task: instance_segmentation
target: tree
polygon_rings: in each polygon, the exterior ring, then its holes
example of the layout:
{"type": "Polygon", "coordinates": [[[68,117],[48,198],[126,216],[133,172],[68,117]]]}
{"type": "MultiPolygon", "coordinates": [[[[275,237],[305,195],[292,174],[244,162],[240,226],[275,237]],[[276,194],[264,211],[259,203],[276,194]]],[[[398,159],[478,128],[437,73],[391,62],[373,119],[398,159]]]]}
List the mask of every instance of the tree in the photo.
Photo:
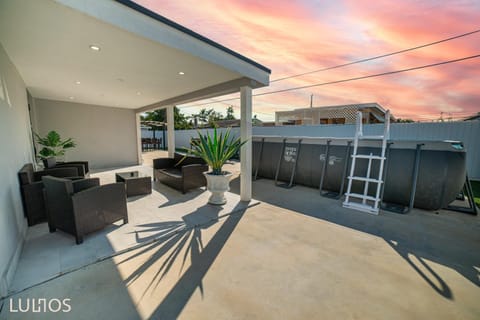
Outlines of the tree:
{"type": "Polygon", "coordinates": [[[224,116],[219,112],[217,112],[212,109],[209,110],[208,121],[208,126],[214,128],[218,127],[217,126],[216,122],[219,120],[223,120],[224,116]]]}
{"type": "Polygon", "coordinates": [[[180,111],[177,107],[174,107],[174,115],[175,129],[184,130],[188,129],[192,129],[192,126],[190,122],[188,121],[187,116],[186,116],[182,113],[180,111]]]}
{"type": "Polygon", "coordinates": [[[197,121],[201,123],[203,127],[216,127],[216,121],[224,119],[224,117],[220,112],[216,112],[213,108],[209,109],[203,108],[196,114],[192,114],[192,118],[196,119],[197,121]]]}
{"type": "Polygon", "coordinates": [[[414,121],[415,120],[409,119],[403,119],[399,118],[394,122],[399,123],[413,123],[414,121]]]}
{"type": "Polygon", "coordinates": [[[164,109],[160,109],[149,112],[146,112],[144,116],[143,114],[141,117],[142,120],[153,121],[166,122],[166,110],[164,109]]]}
{"type": "Polygon", "coordinates": [[[234,120],[236,119],[234,115],[234,113],[233,106],[228,106],[230,107],[227,107],[225,120],[234,120]]]}
{"type": "MultiPolygon", "coordinates": [[[[186,129],[191,129],[192,127],[191,122],[190,124],[186,117],[175,105],[174,110],[174,128],[179,130],[186,129]]],[[[153,121],[166,122],[166,109],[159,109],[151,112],[147,112],[144,116],[140,117],[144,120],[153,121]]]]}
{"type": "Polygon", "coordinates": [[[203,125],[202,126],[207,122],[208,116],[208,111],[204,108],[197,113],[191,115],[190,118],[193,119],[194,128],[198,128],[199,124],[203,125]]]}
{"type": "Polygon", "coordinates": [[[202,108],[198,114],[198,120],[203,124],[207,123],[208,121],[209,115],[213,109],[208,110],[204,108],[203,109],[202,108]]]}

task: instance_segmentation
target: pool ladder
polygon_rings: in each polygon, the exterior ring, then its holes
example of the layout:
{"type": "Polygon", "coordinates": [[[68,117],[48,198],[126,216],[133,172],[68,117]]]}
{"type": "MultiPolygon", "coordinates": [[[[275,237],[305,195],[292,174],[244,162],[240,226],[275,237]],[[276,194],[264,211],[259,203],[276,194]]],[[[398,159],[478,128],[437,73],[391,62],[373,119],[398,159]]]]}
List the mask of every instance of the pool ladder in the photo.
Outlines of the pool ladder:
{"type": "Polygon", "coordinates": [[[352,162],[350,170],[350,176],[348,176],[348,182],[347,191],[345,194],[345,200],[343,203],[343,207],[349,208],[373,214],[378,214],[380,205],[383,180],[383,176],[384,166],[386,158],[387,142],[389,138],[390,128],[390,113],[387,109],[385,116],[384,127],[384,131],[383,135],[369,136],[363,135],[362,118],[362,112],[357,112],[356,125],[356,131],[354,139],[354,145],[352,157],[352,162]],[[358,146],[359,140],[382,140],[382,149],[380,155],[375,155],[371,153],[367,154],[358,154],[358,146]],[[368,160],[366,176],[355,176],[355,169],[357,160],[368,160]],[[352,193],[352,181],[360,181],[364,183],[363,193],[352,193]],[[371,170],[373,161],[379,161],[379,169],[377,177],[372,177],[372,174],[371,170]],[[374,196],[369,195],[369,184],[376,184],[376,191],[374,196]],[[352,199],[356,199],[361,201],[352,201],[352,199]]]}

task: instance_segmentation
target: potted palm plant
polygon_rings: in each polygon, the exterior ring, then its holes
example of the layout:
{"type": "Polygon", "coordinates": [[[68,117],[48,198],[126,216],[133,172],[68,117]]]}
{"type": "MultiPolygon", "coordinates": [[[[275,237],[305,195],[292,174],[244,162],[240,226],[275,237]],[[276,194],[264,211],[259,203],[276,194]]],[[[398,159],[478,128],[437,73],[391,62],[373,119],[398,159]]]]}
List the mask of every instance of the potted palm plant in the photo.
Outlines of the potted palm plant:
{"type": "Polygon", "coordinates": [[[39,151],[37,156],[45,163],[46,159],[53,157],[63,157],[67,149],[74,148],[76,145],[72,138],[67,138],[69,139],[62,140],[58,132],[52,130],[44,137],[42,137],[36,133],[35,134],[36,139],[38,144],[44,147],[39,151]]]}
{"type": "Polygon", "coordinates": [[[208,132],[205,135],[198,131],[198,138],[194,144],[189,148],[181,148],[187,155],[192,155],[202,158],[209,166],[212,170],[204,173],[207,181],[207,188],[211,193],[209,203],[217,205],[221,205],[226,203],[225,192],[229,190],[229,184],[232,173],[222,170],[223,165],[239,151],[241,147],[246,141],[242,142],[240,138],[231,137],[231,131],[229,127],[225,133],[218,133],[215,127],[212,137],[208,132]]]}

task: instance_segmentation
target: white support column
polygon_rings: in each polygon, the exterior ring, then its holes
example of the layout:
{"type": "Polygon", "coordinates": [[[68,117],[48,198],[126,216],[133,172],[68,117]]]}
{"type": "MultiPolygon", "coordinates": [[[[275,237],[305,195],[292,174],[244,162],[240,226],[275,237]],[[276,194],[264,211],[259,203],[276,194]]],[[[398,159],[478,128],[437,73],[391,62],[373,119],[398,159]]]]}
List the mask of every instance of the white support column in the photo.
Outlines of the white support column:
{"type": "Polygon", "coordinates": [[[140,113],[136,113],[135,116],[136,125],[137,145],[137,153],[138,163],[140,166],[143,162],[142,155],[142,150],[141,131],[141,122],[140,124],[141,119],[141,115],[140,113]]]}
{"type": "Polygon", "coordinates": [[[167,120],[167,129],[168,149],[168,157],[170,158],[174,158],[175,146],[175,141],[174,120],[174,106],[168,106],[166,110],[167,120]]]}
{"type": "Polygon", "coordinates": [[[252,89],[247,86],[240,88],[241,116],[241,141],[248,141],[242,146],[241,153],[241,165],[240,188],[241,201],[250,201],[252,197],[252,89]]]}

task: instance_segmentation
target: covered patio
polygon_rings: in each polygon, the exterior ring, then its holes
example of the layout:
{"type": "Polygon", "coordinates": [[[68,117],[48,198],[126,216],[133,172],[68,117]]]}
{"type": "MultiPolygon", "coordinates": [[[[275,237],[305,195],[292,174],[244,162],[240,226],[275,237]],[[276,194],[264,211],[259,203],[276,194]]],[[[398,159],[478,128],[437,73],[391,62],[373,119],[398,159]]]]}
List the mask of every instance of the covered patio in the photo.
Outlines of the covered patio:
{"type": "Polygon", "coordinates": [[[32,130],[42,135],[54,129],[74,138],[78,147],[67,156],[91,160],[93,169],[141,163],[141,152],[140,115],[145,112],[165,108],[167,112],[168,154],[172,158],[175,150],[174,106],[204,99],[240,92],[241,112],[241,139],[248,141],[242,149],[242,200],[247,201],[251,199],[250,173],[251,144],[252,90],[269,84],[270,70],[258,63],[128,0],[93,2],[86,5],[77,2],[61,1],[31,2],[6,1],[2,4],[0,37],[5,51],[25,82],[29,95],[29,105],[32,130]],[[111,159],[112,152],[128,154],[121,159],[111,159]],[[15,28],[15,21],[32,21],[19,28],[15,28]]]}
{"type": "Polygon", "coordinates": [[[242,139],[249,141],[243,146],[241,162],[241,191],[239,201],[251,202],[251,142],[252,90],[269,85],[270,69],[244,56],[128,0],[106,1],[19,1],[7,0],[0,3],[0,135],[13,138],[2,140],[2,146],[11,153],[2,155],[2,171],[0,178],[7,182],[0,186],[1,192],[0,239],[2,254],[0,261],[0,297],[6,296],[12,283],[25,240],[35,234],[35,228],[27,230],[20,196],[17,172],[25,163],[33,163],[37,168],[36,149],[33,133],[43,135],[54,129],[63,137],[72,137],[78,146],[67,154],[67,160],[88,160],[92,169],[131,167],[141,165],[140,115],[146,111],[167,108],[168,136],[168,156],[172,158],[175,148],[174,105],[240,92],[242,139]]]}
{"type": "MultiPolygon", "coordinates": [[[[253,200],[249,202],[240,201],[239,195],[227,193],[228,203],[222,206],[208,205],[208,199],[209,195],[204,188],[196,189],[184,194],[158,182],[153,182],[152,195],[146,195],[129,197],[127,201],[129,216],[129,224],[119,221],[106,228],[85,237],[85,242],[80,245],[75,244],[74,237],[60,231],[53,233],[49,233],[47,223],[42,223],[29,228],[26,240],[15,276],[10,289],[11,293],[21,291],[45,281],[53,279],[59,276],[142,246],[173,236],[178,233],[199,226],[209,225],[234,212],[245,209],[260,202],[253,200]]],[[[152,175],[152,167],[146,165],[96,170],[90,177],[100,178],[101,184],[115,183],[115,173],[119,172],[138,171],[146,175],[152,175]]],[[[226,166],[234,173],[236,180],[240,175],[238,163],[232,163],[226,166]]],[[[161,151],[157,155],[165,153],[161,151]]]]}

